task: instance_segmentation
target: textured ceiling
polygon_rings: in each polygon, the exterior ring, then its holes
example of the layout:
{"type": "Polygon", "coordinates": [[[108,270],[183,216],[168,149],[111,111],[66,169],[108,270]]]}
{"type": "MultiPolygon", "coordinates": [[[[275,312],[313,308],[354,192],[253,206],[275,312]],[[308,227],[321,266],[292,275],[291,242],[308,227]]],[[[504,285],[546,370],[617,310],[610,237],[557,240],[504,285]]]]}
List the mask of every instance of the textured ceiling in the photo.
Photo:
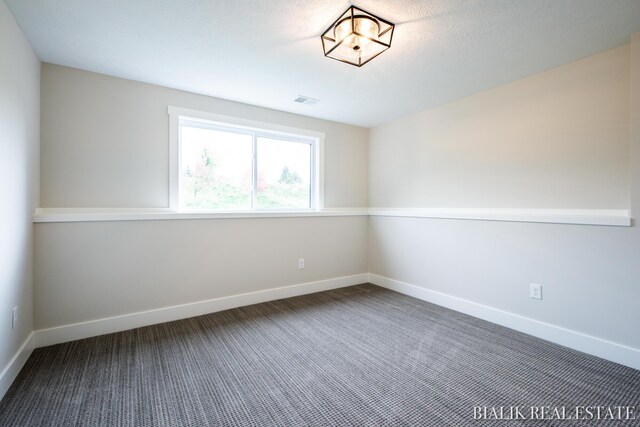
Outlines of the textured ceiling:
{"type": "Polygon", "coordinates": [[[391,49],[360,69],[323,57],[319,36],[350,4],[344,1],[307,0],[5,0],[42,61],[316,117],[365,126],[371,126],[494,87],[628,42],[631,32],[640,31],[640,0],[360,0],[352,3],[397,24],[391,49]],[[317,105],[302,105],[292,101],[299,95],[321,99],[317,105]]]}

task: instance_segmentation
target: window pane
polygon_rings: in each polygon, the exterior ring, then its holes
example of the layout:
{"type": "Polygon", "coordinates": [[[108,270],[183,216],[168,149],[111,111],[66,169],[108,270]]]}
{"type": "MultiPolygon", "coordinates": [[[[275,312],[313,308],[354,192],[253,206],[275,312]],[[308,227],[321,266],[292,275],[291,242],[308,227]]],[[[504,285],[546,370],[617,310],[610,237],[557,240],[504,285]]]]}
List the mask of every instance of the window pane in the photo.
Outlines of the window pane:
{"type": "Polygon", "coordinates": [[[311,159],[311,144],[286,141],[261,137],[257,137],[257,208],[310,208],[311,159]]]}
{"type": "Polygon", "coordinates": [[[181,125],[181,161],[180,204],[181,208],[190,209],[251,209],[252,167],[252,158],[253,144],[251,135],[239,134],[181,125]]]}

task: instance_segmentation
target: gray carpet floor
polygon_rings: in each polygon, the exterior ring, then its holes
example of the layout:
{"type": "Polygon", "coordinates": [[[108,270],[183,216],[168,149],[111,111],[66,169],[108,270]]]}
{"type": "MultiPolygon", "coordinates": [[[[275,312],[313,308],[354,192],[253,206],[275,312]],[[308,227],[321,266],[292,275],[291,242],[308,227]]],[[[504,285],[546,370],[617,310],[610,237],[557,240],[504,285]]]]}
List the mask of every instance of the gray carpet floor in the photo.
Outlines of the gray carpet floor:
{"type": "Polygon", "coordinates": [[[474,406],[527,408],[533,406],[634,405],[640,413],[640,371],[628,368],[378,287],[367,284],[245,307],[188,319],[36,349],[0,404],[0,426],[357,426],[574,425],[640,425],[640,421],[590,421],[474,420],[474,406]]]}

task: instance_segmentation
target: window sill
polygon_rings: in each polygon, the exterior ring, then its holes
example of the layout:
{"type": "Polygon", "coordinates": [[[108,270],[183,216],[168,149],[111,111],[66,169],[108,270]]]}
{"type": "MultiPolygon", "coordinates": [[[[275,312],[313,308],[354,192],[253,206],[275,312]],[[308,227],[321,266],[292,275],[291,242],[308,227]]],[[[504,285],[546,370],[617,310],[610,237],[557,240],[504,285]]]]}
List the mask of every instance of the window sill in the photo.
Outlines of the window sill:
{"type": "Polygon", "coordinates": [[[245,219],[268,218],[318,217],[361,216],[401,217],[419,218],[519,222],[612,226],[632,226],[629,210],[604,209],[498,209],[446,208],[333,208],[316,211],[305,210],[291,211],[255,211],[233,212],[177,212],[166,209],[125,209],[39,208],[33,216],[33,223],[85,222],[118,221],[181,220],[214,219],[245,219]]]}
{"type": "Polygon", "coordinates": [[[232,212],[228,211],[214,212],[178,212],[167,209],[121,209],[117,208],[93,209],[71,208],[39,208],[33,216],[33,223],[82,222],[123,221],[175,220],[220,219],[274,218],[309,217],[361,216],[369,214],[366,208],[353,208],[327,209],[319,211],[305,210],[279,211],[240,211],[232,212]]]}

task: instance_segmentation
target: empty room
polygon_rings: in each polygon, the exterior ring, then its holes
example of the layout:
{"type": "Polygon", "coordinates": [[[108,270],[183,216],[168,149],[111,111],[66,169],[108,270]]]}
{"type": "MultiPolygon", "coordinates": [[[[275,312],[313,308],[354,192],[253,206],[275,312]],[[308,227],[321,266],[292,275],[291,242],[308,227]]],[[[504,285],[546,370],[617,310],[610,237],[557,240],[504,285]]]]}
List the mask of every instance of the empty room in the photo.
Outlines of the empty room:
{"type": "Polygon", "coordinates": [[[640,426],[640,0],[173,0],[0,0],[0,426],[640,426]]]}

